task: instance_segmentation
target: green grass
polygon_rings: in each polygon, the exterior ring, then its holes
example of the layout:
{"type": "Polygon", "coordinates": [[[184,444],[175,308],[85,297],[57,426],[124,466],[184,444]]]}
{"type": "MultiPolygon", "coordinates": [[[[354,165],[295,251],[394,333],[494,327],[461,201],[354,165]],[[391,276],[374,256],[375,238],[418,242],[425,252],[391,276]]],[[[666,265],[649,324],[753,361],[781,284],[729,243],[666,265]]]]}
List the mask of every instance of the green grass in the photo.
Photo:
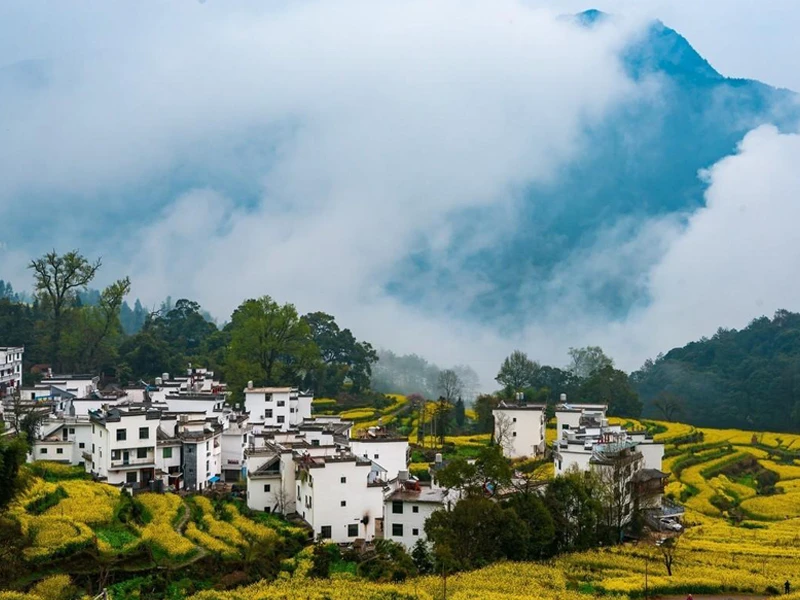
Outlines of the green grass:
{"type": "Polygon", "coordinates": [[[112,526],[94,529],[98,537],[98,538],[103,540],[117,550],[121,550],[138,539],[132,532],[125,528],[120,526],[112,526]]]}

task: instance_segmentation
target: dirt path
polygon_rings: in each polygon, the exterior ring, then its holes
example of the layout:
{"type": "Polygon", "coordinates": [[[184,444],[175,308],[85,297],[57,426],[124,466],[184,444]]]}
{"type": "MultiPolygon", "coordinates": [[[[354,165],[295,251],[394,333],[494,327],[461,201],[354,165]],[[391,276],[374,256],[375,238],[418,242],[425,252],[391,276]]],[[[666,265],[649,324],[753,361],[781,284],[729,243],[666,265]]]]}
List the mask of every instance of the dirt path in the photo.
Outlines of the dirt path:
{"type": "Polygon", "coordinates": [[[189,507],[188,507],[185,502],[183,504],[184,514],[176,525],[175,530],[177,533],[182,535],[183,529],[187,524],[189,520],[191,515],[189,507]]]}

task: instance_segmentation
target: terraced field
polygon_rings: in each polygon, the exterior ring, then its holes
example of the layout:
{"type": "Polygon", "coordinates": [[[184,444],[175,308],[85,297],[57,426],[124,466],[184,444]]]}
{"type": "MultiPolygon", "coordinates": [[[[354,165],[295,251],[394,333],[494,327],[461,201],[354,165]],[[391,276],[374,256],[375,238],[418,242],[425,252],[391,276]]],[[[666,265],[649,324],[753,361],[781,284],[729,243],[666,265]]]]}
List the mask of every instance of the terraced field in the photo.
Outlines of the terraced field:
{"type": "MultiPolygon", "coordinates": [[[[661,548],[648,541],[564,556],[547,563],[500,564],[447,578],[447,599],[463,600],[479,598],[490,600],[588,600],[599,597],[622,598],[644,597],[646,577],[649,595],[732,594],[764,596],[778,592],[787,577],[795,577],[795,590],[800,584],[800,465],[791,453],[800,450],[800,435],[695,428],[686,424],[624,420],[631,427],[650,427],[665,444],[667,455],[663,468],[673,473],[667,492],[686,505],[687,530],[678,540],[672,576],[667,574],[661,548]]],[[[380,584],[358,581],[349,575],[335,575],[330,582],[308,578],[309,557],[301,555],[296,560],[305,567],[296,569],[293,576],[282,575],[277,582],[248,587],[232,592],[206,592],[193,597],[197,600],[274,600],[292,598],[319,600],[443,599],[444,583],[441,577],[423,577],[396,584],[380,584]]],[[[467,436],[461,439],[447,438],[457,444],[485,443],[484,439],[467,436]]],[[[798,593],[783,598],[800,600],[798,593]]]]}

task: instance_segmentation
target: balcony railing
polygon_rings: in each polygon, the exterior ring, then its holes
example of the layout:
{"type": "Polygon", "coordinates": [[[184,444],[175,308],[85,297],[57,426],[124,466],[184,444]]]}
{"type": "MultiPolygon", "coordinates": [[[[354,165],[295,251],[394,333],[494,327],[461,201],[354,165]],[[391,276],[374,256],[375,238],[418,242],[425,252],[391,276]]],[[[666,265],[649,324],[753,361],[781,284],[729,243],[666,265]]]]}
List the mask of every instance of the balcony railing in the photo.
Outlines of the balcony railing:
{"type": "Polygon", "coordinates": [[[142,467],[155,466],[155,460],[153,456],[145,458],[136,458],[111,460],[110,467],[111,469],[135,467],[142,467]]]}

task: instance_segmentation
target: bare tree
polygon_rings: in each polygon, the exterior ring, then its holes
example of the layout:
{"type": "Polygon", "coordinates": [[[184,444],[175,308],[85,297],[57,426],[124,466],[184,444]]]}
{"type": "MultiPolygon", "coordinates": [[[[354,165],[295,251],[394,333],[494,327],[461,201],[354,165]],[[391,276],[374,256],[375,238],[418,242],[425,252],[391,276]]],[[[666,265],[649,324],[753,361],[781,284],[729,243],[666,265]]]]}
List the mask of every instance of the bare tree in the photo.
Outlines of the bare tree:
{"type": "Polygon", "coordinates": [[[669,392],[661,392],[655,399],[653,403],[654,407],[660,411],[666,421],[673,421],[683,410],[683,403],[680,398],[669,392]]]}
{"type": "Polygon", "coordinates": [[[463,383],[461,379],[455,371],[451,369],[440,371],[438,378],[437,386],[441,395],[446,401],[451,403],[463,393],[463,383]]]}
{"type": "Polygon", "coordinates": [[[600,370],[609,366],[613,366],[613,359],[607,356],[599,346],[590,346],[583,348],[570,348],[568,352],[571,359],[569,369],[575,376],[581,379],[587,379],[600,370]]]}
{"type": "Polygon", "coordinates": [[[502,448],[504,454],[508,455],[513,447],[513,423],[510,417],[505,414],[501,413],[494,416],[494,442],[502,448]]]}
{"type": "Polygon", "coordinates": [[[663,562],[669,576],[673,575],[673,569],[678,551],[678,537],[668,537],[656,543],[661,553],[663,562]]]}
{"type": "Polygon", "coordinates": [[[619,461],[613,461],[608,464],[597,465],[593,470],[597,478],[599,494],[599,498],[604,510],[607,527],[616,529],[618,538],[621,537],[623,528],[630,519],[632,512],[632,497],[629,490],[628,479],[625,475],[625,470],[630,467],[619,461]]]}
{"type": "Polygon", "coordinates": [[[280,486],[278,490],[274,495],[277,508],[277,512],[285,517],[287,507],[289,503],[289,494],[284,485],[283,478],[282,476],[280,486]]]}

